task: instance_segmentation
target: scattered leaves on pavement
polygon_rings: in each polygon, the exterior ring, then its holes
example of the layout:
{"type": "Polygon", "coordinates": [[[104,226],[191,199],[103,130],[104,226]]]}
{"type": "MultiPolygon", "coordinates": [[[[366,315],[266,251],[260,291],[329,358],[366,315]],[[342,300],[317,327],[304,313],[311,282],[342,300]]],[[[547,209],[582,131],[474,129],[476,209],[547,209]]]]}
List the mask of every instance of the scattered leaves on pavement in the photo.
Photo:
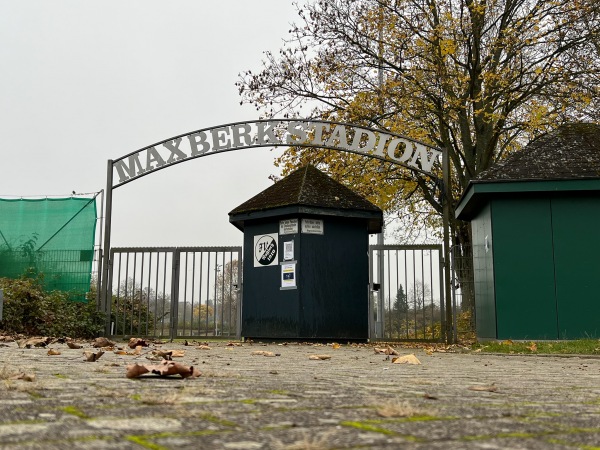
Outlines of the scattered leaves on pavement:
{"type": "Polygon", "coordinates": [[[421,363],[419,359],[413,354],[407,354],[409,355],[400,356],[392,359],[392,363],[395,364],[403,364],[420,365],[421,363]]]}
{"type": "Polygon", "coordinates": [[[144,347],[150,346],[149,345],[146,340],[139,338],[138,338],[133,337],[129,339],[128,346],[133,349],[134,349],[139,346],[144,347]]]}
{"type": "Polygon", "coordinates": [[[27,338],[29,339],[25,339],[17,341],[17,344],[19,348],[43,347],[47,345],[50,340],[50,338],[27,338]]]}
{"type": "Polygon", "coordinates": [[[395,349],[388,345],[385,347],[374,347],[374,352],[379,354],[392,355],[399,355],[399,354],[395,349]]]}
{"type": "Polygon", "coordinates": [[[331,357],[330,355],[320,354],[313,354],[315,355],[310,355],[309,358],[311,360],[327,360],[331,359],[331,357]]]}
{"type": "Polygon", "coordinates": [[[12,375],[7,379],[14,380],[21,380],[29,382],[31,382],[35,381],[35,374],[31,373],[27,373],[21,372],[20,373],[12,375]]]}
{"type": "Polygon", "coordinates": [[[476,385],[468,387],[468,389],[474,391],[491,392],[495,392],[497,391],[497,387],[493,383],[489,385],[476,385]]]}
{"type": "Polygon", "coordinates": [[[254,351],[250,354],[252,355],[255,356],[263,356],[270,357],[274,357],[277,355],[273,352],[269,351],[264,351],[260,350],[258,351],[254,351]]]}
{"type": "Polygon", "coordinates": [[[92,345],[92,346],[96,348],[111,347],[115,347],[116,343],[104,337],[97,337],[92,345]]]}
{"type": "Polygon", "coordinates": [[[179,375],[184,378],[193,377],[198,377],[202,374],[200,371],[192,366],[186,366],[177,362],[165,360],[157,364],[151,365],[132,364],[127,366],[127,370],[126,374],[127,378],[136,378],[149,373],[161,376],[162,377],[173,375],[179,375]]]}
{"type": "Polygon", "coordinates": [[[79,349],[83,348],[83,346],[74,342],[68,340],[67,345],[70,349],[79,349]]]}
{"type": "Polygon", "coordinates": [[[51,348],[50,348],[47,353],[49,356],[56,355],[61,355],[61,352],[58,350],[51,348]]]}
{"type": "Polygon", "coordinates": [[[83,353],[85,357],[87,362],[94,362],[98,360],[104,353],[104,351],[100,350],[99,350],[95,353],[91,351],[84,351],[83,353]]]}

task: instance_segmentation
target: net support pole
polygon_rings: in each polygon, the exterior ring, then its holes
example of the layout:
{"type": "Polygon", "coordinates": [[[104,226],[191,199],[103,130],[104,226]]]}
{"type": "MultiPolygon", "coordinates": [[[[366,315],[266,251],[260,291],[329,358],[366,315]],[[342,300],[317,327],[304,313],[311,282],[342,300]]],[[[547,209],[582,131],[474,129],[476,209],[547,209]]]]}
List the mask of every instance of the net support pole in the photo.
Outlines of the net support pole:
{"type": "Polygon", "coordinates": [[[108,160],[107,169],[107,179],[105,203],[104,237],[102,265],[101,302],[100,307],[102,312],[106,314],[106,334],[110,336],[110,318],[107,314],[110,312],[109,303],[111,295],[108,290],[110,267],[111,222],[112,212],[112,195],[113,173],[113,160],[108,160]]]}

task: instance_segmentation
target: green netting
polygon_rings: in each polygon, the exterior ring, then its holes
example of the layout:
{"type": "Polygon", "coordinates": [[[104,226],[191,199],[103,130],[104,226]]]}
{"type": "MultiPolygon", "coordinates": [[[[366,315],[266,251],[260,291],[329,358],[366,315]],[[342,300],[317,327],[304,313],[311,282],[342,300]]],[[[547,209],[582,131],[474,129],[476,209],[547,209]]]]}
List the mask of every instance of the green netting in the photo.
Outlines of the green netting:
{"type": "Polygon", "coordinates": [[[27,272],[43,274],[45,288],[49,290],[58,290],[72,293],[74,299],[85,300],[85,294],[90,288],[94,250],[96,219],[96,203],[95,198],[86,198],[4,199],[0,199],[0,277],[17,278],[27,272]]]}

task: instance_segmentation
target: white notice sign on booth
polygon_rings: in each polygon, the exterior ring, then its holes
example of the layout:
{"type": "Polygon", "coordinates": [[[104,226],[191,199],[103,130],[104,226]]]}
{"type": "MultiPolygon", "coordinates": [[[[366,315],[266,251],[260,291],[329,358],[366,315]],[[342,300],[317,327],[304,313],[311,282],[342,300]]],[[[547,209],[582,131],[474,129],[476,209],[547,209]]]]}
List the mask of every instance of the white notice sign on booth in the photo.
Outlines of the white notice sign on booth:
{"type": "Polygon", "coordinates": [[[298,219],[284,219],[286,220],[281,220],[279,221],[280,229],[279,234],[281,235],[296,234],[298,233],[298,219]]]}
{"type": "Polygon", "coordinates": [[[324,225],[323,220],[311,219],[302,219],[302,233],[311,234],[317,234],[324,235],[324,225]]]}

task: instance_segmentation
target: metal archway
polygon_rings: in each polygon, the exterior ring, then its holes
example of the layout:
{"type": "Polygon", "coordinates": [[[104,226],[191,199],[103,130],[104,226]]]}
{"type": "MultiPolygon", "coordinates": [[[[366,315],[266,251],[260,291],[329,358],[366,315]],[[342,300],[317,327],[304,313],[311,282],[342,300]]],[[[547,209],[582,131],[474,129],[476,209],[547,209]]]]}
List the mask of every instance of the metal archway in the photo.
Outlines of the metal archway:
{"type": "MultiPolygon", "coordinates": [[[[295,147],[325,149],[353,153],[399,165],[433,178],[439,179],[431,170],[443,154],[442,168],[444,191],[444,254],[447,313],[451,314],[449,298],[450,286],[449,261],[449,159],[443,150],[414,139],[386,131],[339,122],[313,120],[281,119],[236,122],[202,129],[172,137],[132,152],[114,160],[108,160],[102,266],[100,272],[101,282],[100,305],[103,311],[107,311],[108,293],[108,277],[110,266],[111,225],[112,215],[112,191],[132,181],[165,168],[201,157],[237,150],[259,147],[295,147]],[[115,171],[118,178],[115,183],[115,171]]],[[[453,321],[447,317],[447,330],[453,321]]]]}

